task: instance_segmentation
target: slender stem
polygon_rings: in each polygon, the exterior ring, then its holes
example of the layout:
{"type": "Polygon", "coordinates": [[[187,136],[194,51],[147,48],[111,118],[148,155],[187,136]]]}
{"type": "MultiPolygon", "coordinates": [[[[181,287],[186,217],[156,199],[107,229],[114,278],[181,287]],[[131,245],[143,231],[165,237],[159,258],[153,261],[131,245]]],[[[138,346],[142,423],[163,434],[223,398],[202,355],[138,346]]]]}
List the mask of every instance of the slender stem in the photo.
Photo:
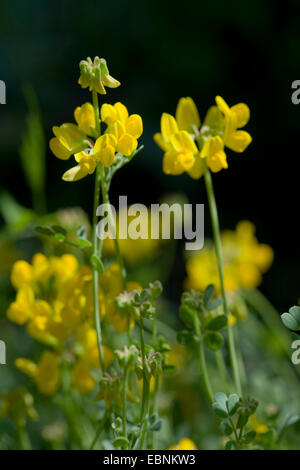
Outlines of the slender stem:
{"type": "Polygon", "coordinates": [[[226,366],[225,364],[223,355],[221,350],[217,350],[215,353],[215,356],[218,369],[224,385],[225,385],[227,392],[230,392],[230,386],[228,378],[226,366]]]}
{"type": "Polygon", "coordinates": [[[116,253],[117,260],[121,270],[122,280],[124,290],[126,287],[126,279],[127,275],[122,255],[120,249],[119,241],[117,234],[115,221],[111,209],[110,204],[109,195],[105,178],[105,173],[104,168],[101,164],[101,181],[102,181],[101,185],[103,197],[103,202],[107,205],[108,215],[110,227],[112,231],[112,236],[113,236],[116,253]]]}
{"type": "Polygon", "coordinates": [[[207,367],[203,342],[201,336],[201,331],[199,319],[197,315],[195,313],[194,318],[194,325],[195,331],[199,341],[198,344],[198,351],[200,368],[202,375],[203,380],[206,393],[210,402],[212,403],[213,401],[213,393],[212,388],[209,377],[207,367]]]}
{"type": "Polygon", "coordinates": [[[147,374],[146,369],[146,360],[145,347],[143,327],[143,320],[140,316],[140,339],[142,356],[143,370],[143,392],[141,412],[141,417],[140,419],[143,424],[142,427],[142,432],[139,443],[139,449],[142,449],[146,435],[147,431],[147,423],[149,412],[150,385],[147,374]]]}
{"type": "MultiPolygon", "coordinates": [[[[103,372],[104,369],[104,358],[102,342],[101,322],[100,317],[99,299],[98,292],[99,287],[98,284],[98,273],[95,267],[93,267],[93,292],[94,314],[95,323],[97,335],[97,340],[99,353],[99,357],[100,365],[103,372]]],[[[92,228],[92,234],[93,256],[99,257],[98,243],[97,230],[97,208],[99,203],[100,197],[101,173],[101,165],[97,163],[95,180],[94,201],[93,209],[92,228]]],[[[93,90],[92,94],[95,118],[95,124],[97,135],[98,137],[101,132],[100,126],[98,97],[97,92],[93,90]]]]}
{"type": "Polygon", "coordinates": [[[127,429],[126,425],[127,419],[126,420],[127,412],[127,390],[128,374],[128,370],[126,366],[124,369],[123,379],[122,398],[122,416],[123,432],[123,436],[126,437],[127,437],[127,429]]]}
{"type": "Polygon", "coordinates": [[[233,373],[234,381],[237,393],[241,396],[242,392],[238,366],[238,362],[236,353],[232,328],[229,321],[229,310],[227,301],[225,288],[221,241],[218,215],[212,180],[210,172],[204,160],[204,168],[205,166],[204,174],[205,182],[209,205],[211,219],[214,239],[220,282],[221,289],[224,305],[224,310],[227,317],[228,345],[231,365],[233,373]]]}
{"type": "Polygon", "coordinates": [[[32,449],[28,434],[26,429],[25,426],[18,426],[18,430],[19,444],[21,450],[30,450],[32,449]]]}
{"type": "Polygon", "coordinates": [[[94,438],[89,449],[89,450],[93,450],[94,447],[103,430],[107,420],[107,409],[106,409],[102,420],[100,422],[94,438]]]}

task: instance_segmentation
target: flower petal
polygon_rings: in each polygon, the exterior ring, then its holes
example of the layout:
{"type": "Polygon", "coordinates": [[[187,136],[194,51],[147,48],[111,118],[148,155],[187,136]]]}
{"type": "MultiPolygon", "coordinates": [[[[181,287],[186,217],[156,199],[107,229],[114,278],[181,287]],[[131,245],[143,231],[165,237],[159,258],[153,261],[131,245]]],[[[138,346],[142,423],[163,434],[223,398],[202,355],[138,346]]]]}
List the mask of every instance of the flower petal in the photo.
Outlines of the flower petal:
{"type": "Polygon", "coordinates": [[[232,150],[239,153],[243,152],[251,142],[252,138],[248,132],[244,131],[235,131],[228,136],[225,141],[225,145],[232,150]]]}
{"type": "Polygon", "coordinates": [[[177,152],[181,152],[192,153],[194,154],[197,153],[197,148],[194,142],[188,133],[189,132],[183,131],[179,131],[171,137],[171,143],[174,148],[177,152]]]}
{"type": "Polygon", "coordinates": [[[142,135],[143,131],[143,124],[141,116],[140,116],[136,114],[132,114],[127,120],[125,125],[127,133],[131,135],[135,138],[137,139],[142,135]]]}
{"type": "Polygon", "coordinates": [[[248,122],[250,117],[250,111],[249,107],[245,104],[244,103],[240,103],[231,107],[230,110],[235,116],[236,122],[236,128],[241,128],[245,126],[248,122]]]}
{"type": "Polygon", "coordinates": [[[71,168],[64,173],[62,177],[63,180],[69,182],[74,182],[79,180],[87,176],[88,172],[84,167],[83,169],[80,165],[76,165],[76,166],[71,168]]]}
{"type": "Polygon", "coordinates": [[[126,156],[130,156],[137,147],[137,139],[136,139],[129,134],[126,133],[122,135],[118,141],[117,147],[117,151],[121,153],[126,156]]]}
{"type": "Polygon", "coordinates": [[[165,113],[163,113],[161,119],[161,132],[163,137],[165,141],[169,142],[172,136],[177,132],[178,132],[178,127],[175,118],[169,114],[165,113]]]}
{"type": "Polygon", "coordinates": [[[62,160],[66,160],[69,159],[72,154],[72,152],[71,152],[62,144],[60,142],[56,137],[50,139],[49,145],[52,152],[56,157],[62,159],[62,160]]]}
{"type": "Polygon", "coordinates": [[[193,132],[193,126],[200,127],[200,119],[198,111],[196,106],[192,98],[188,97],[185,98],[181,98],[177,106],[176,113],[176,119],[178,126],[180,130],[185,130],[189,132],[193,132]]]}

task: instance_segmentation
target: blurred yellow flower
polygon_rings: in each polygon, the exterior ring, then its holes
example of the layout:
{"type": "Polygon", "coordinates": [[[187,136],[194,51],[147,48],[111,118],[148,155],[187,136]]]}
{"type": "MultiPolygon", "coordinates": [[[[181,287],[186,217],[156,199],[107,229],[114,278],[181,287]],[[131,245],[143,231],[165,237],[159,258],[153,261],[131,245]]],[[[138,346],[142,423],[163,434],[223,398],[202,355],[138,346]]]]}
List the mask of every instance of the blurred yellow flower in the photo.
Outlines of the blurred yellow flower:
{"type": "Polygon", "coordinates": [[[268,426],[261,422],[255,415],[251,415],[249,419],[250,428],[253,430],[259,435],[267,433],[269,429],[268,426]]]}
{"type": "Polygon", "coordinates": [[[195,444],[191,439],[187,438],[182,438],[177,444],[169,447],[168,450],[197,450],[197,448],[195,444]]]}
{"type": "Polygon", "coordinates": [[[10,417],[14,421],[16,425],[20,427],[25,427],[27,418],[34,420],[34,421],[38,419],[38,414],[34,406],[34,399],[32,395],[22,386],[18,386],[17,388],[7,392],[4,392],[2,398],[2,404],[0,416],[2,418],[10,417]]]}
{"type": "MultiPolygon", "coordinates": [[[[228,230],[221,232],[221,237],[223,250],[225,287],[227,291],[235,291],[239,288],[251,289],[256,287],[262,282],[262,274],[268,270],[273,260],[273,251],[271,247],[265,244],[259,244],[255,235],[255,226],[250,222],[246,221],[242,221],[238,223],[235,231],[228,230]]],[[[211,283],[215,284],[218,292],[220,292],[220,288],[219,279],[215,254],[213,246],[206,243],[206,247],[197,254],[188,259],[186,264],[187,276],[185,283],[185,288],[204,291],[207,285],[211,283]]]]}
{"type": "Polygon", "coordinates": [[[61,382],[61,372],[60,367],[59,360],[58,356],[54,353],[46,350],[42,354],[39,363],[37,364],[30,360],[29,359],[21,358],[16,359],[15,363],[17,368],[24,373],[34,380],[40,392],[46,395],[52,395],[56,393],[60,386],[61,382]]]}
{"type": "Polygon", "coordinates": [[[12,284],[18,289],[16,299],[8,308],[7,315],[10,320],[21,325],[26,324],[28,333],[34,338],[47,344],[55,344],[68,338],[80,322],[84,320],[92,309],[92,294],[90,286],[92,277],[90,270],[85,267],[79,267],[76,258],[70,254],[66,254],[59,257],[47,257],[38,252],[32,259],[32,264],[22,260],[17,261],[13,267],[11,277],[12,284]]]}

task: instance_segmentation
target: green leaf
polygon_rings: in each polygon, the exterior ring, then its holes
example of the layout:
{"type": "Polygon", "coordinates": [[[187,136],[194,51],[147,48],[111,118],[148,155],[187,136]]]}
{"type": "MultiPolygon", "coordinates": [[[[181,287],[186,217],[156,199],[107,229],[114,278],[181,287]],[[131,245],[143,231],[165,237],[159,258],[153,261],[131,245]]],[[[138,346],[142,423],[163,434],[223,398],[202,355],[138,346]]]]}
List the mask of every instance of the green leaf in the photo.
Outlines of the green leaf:
{"type": "Polygon", "coordinates": [[[26,181],[31,191],[34,204],[34,208],[37,212],[42,213],[45,211],[44,192],[45,194],[45,172],[46,150],[45,138],[43,128],[41,121],[40,112],[37,99],[32,86],[26,85],[24,92],[28,108],[28,112],[26,121],[26,129],[24,134],[19,152],[26,181]]]}
{"type": "Polygon", "coordinates": [[[182,321],[186,326],[191,327],[194,323],[194,317],[196,313],[196,312],[186,305],[182,305],[179,310],[179,316],[182,321]]]}
{"type": "Polygon", "coordinates": [[[89,240],[81,238],[77,238],[77,245],[82,248],[88,247],[92,247],[92,243],[89,240]]]}
{"type": "Polygon", "coordinates": [[[231,435],[233,431],[232,427],[225,421],[223,421],[220,426],[220,430],[222,433],[223,434],[227,436],[231,435]]]}
{"type": "Polygon", "coordinates": [[[161,428],[162,424],[162,420],[160,420],[158,421],[152,425],[151,424],[150,430],[153,431],[159,431],[161,428]]]}
{"type": "Polygon", "coordinates": [[[96,256],[98,255],[92,255],[90,259],[90,261],[93,267],[96,269],[99,274],[103,274],[104,272],[104,267],[102,261],[96,256]]]}
{"type": "Polygon", "coordinates": [[[167,364],[163,365],[162,369],[164,374],[172,374],[176,373],[177,369],[176,366],[172,365],[165,365],[167,364]]]}
{"type": "Polygon", "coordinates": [[[211,350],[216,351],[222,348],[224,342],[224,338],[223,337],[220,333],[216,332],[212,333],[207,333],[203,336],[203,340],[206,347],[211,350]]]}
{"type": "Polygon", "coordinates": [[[211,311],[216,309],[221,305],[223,304],[223,299],[219,298],[220,299],[216,299],[207,305],[207,307],[206,307],[208,311],[211,311]]]}
{"type": "Polygon", "coordinates": [[[251,442],[252,442],[256,435],[256,432],[254,430],[247,432],[242,438],[242,442],[248,444],[251,442]]]}
{"type": "Polygon", "coordinates": [[[292,330],[296,330],[300,329],[300,324],[298,324],[297,320],[289,313],[284,313],[281,315],[281,319],[283,323],[288,329],[292,330]]]}
{"type": "Polygon", "coordinates": [[[177,339],[178,343],[184,346],[192,346],[195,342],[195,337],[193,333],[189,331],[185,330],[182,330],[177,333],[177,339]]]}
{"type": "Polygon", "coordinates": [[[114,439],[113,444],[113,445],[115,448],[120,447],[122,448],[127,447],[129,446],[129,442],[127,438],[123,436],[121,436],[114,439]]]}
{"type": "Polygon", "coordinates": [[[206,287],[203,298],[204,304],[206,307],[207,305],[214,293],[215,289],[215,285],[211,284],[206,287]]]}
{"type": "Polygon", "coordinates": [[[49,226],[36,226],[35,229],[36,232],[41,234],[44,235],[51,236],[55,235],[55,233],[53,229],[49,226]]]}
{"type": "Polygon", "coordinates": [[[222,392],[219,392],[215,394],[214,399],[215,400],[213,404],[212,403],[212,407],[214,411],[219,417],[224,418],[228,417],[227,402],[227,398],[226,394],[222,392]]]}
{"type": "Polygon", "coordinates": [[[51,225],[51,229],[56,233],[58,233],[66,236],[67,234],[66,230],[62,227],[58,225],[51,225]]]}
{"type": "Polygon", "coordinates": [[[225,450],[232,450],[236,449],[236,442],[232,440],[231,440],[227,442],[225,446],[225,450]]]}
{"type": "Polygon", "coordinates": [[[205,325],[205,329],[208,330],[213,331],[217,331],[223,328],[227,323],[227,317],[224,315],[219,315],[209,320],[205,325]]]}
{"type": "Polygon", "coordinates": [[[229,415],[231,416],[235,413],[239,400],[239,399],[238,395],[235,394],[231,394],[228,399],[227,406],[229,415]]]}

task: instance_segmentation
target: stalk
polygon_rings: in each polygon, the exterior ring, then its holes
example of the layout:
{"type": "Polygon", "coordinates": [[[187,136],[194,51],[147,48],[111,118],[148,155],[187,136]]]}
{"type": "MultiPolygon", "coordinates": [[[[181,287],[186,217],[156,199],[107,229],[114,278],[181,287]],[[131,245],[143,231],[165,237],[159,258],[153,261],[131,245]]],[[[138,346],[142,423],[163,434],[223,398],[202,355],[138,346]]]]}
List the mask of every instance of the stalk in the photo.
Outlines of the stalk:
{"type": "Polygon", "coordinates": [[[212,388],[209,377],[207,367],[203,342],[201,336],[201,332],[199,319],[197,315],[194,315],[194,326],[196,334],[199,340],[198,347],[198,353],[200,369],[201,371],[205,389],[208,398],[211,403],[213,402],[213,393],[212,388]]]}
{"type": "Polygon", "coordinates": [[[212,180],[210,172],[205,161],[204,162],[204,176],[205,182],[209,205],[210,214],[212,225],[218,268],[221,289],[221,293],[223,298],[225,315],[227,316],[228,343],[230,360],[233,373],[233,376],[236,390],[239,396],[241,396],[242,392],[239,372],[237,355],[236,354],[233,331],[229,321],[229,310],[226,295],[224,279],[224,275],[221,240],[218,214],[212,180]]]}
{"type": "MultiPolygon", "coordinates": [[[[94,313],[94,317],[97,335],[97,340],[99,353],[99,357],[100,365],[103,372],[104,370],[104,358],[102,340],[101,323],[100,316],[99,301],[98,288],[99,290],[98,281],[98,273],[94,265],[92,269],[93,281],[93,293],[94,313]]],[[[93,255],[99,257],[99,253],[97,233],[97,215],[96,213],[99,202],[100,196],[100,187],[101,181],[100,164],[97,164],[96,171],[95,181],[94,198],[93,210],[92,227],[92,237],[93,255]]],[[[98,97],[97,93],[94,89],[92,93],[93,100],[93,104],[95,116],[95,123],[97,134],[99,137],[101,132],[100,126],[99,115],[99,110],[98,97]]]]}

